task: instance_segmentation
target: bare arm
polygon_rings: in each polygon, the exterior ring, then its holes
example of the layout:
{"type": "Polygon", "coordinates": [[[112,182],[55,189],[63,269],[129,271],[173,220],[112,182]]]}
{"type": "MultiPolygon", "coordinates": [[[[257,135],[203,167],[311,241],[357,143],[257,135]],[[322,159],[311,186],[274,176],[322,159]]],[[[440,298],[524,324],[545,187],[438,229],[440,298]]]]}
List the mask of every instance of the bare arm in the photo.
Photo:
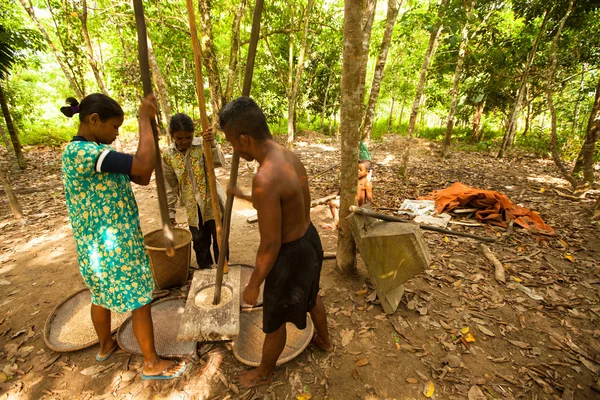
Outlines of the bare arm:
{"type": "Polygon", "coordinates": [[[235,187],[228,186],[227,191],[228,194],[232,194],[236,197],[241,198],[252,203],[253,203],[253,196],[251,195],[244,194],[237,186],[235,187]]]}
{"type": "Polygon", "coordinates": [[[156,117],[156,100],[152,94],[148,94],[142,101],[139,111],[139,141],[137,150],[134,156],[131,171],[132,176],[131,181],[141,185],[148,185],[155,166],[156,152],[156,148],[150,121],[156,117]]]}
{"type": "Polygon", "coordinates": [[[368,181],[367,181],[365,186],[366,198],[366,202],[369,203],[373,203],[372,191],[373,187],[372,183],[368,181]]]}
{"type": "Polygon", "coordinates": [[[255,269],[252,274],[248,287],[258,289],[271,270],[278,256],[281,245],[281,230],[282,220],[280,198],[280,194],[273,186],[269,184],[269,179],[261,175],[255,175],[253,182],[253,190],[254,206],[257,210],[260,236],[260,243],[257,255],[255,269]]]}
{"type": "Polygon", "coordinates": [[[178,192],[179,190],[177,177],[173,169],[169,163],[163,158],[162,164],[164,176],[166,183],[166,189],[168,208],[169,212],[169,216],[173,225],[175,220],[176,214],[176,206],[178,198],[178,192]]]}

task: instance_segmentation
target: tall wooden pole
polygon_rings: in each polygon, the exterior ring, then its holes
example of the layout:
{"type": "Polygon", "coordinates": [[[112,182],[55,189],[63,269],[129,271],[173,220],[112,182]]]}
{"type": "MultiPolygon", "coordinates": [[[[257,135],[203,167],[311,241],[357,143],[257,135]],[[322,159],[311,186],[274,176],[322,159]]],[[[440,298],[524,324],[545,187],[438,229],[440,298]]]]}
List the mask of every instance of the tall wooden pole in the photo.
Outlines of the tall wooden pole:
{"type": "MultiPolygon", "coordinates": [[[[247,58],[245,75],[243,85],[242,96],[249,96],[251,86],[256,50],[259,38],[261,13],[263,8],[264,0],[256,0],[251,33],[247,58]]],[[[224,215],[222,240],[219,247],[220,251],[217,269],[216,284],[213,304],[217,304],[220,302],[221,288],[223,277],[223,266],[225,262],[225,256],[227,251],[231,220],[231,216],[234,197],[231,193],[228,193],[227,198],[224,215]]],[[[237,177],[239,165],[239,155],[234,151],[232,156],[229,186],[234,187],[237,185],[237,177]]]]}
{"type": "MultiPolygon", "coordinates": [[[[153,133],[156,150],[156,159],[155,174],[159,205],[165,240],[166,254],[172,257],[175,255],[174,239],[170,223],[164,177],[162,167],[162,162],[158,142],[158,131],[155,118],[150,120],[153,133]]],[[[138,55],[144,95],[152,93],[147,41],[147,36],[142,0],[133,0],[138,40],[138,55]]]]}
{"type": "MultiPolygon", "coordinates": [[[[198,104],[200,112],[202,129],[206,131],[209,127],[204,94],[204,84],[202,72],[202,53],[200,44],[197,33],[195,10],[192,0],[186,0],[186,4],[193,49],[198,100],[198,104]]],[[[221,213],[217,190],[211,144],[207,141],[203,141],[203,148],[206,165],[210,193],[213,212],[215,220],[218,246],[220,248],[222,241],[222,226],[221,213]]],[[[225,260],[223,267],[223,272],[227,274],[228,268],[225,260]]],[[[213,110],[214,113],[219,110],[213,110]]]]}

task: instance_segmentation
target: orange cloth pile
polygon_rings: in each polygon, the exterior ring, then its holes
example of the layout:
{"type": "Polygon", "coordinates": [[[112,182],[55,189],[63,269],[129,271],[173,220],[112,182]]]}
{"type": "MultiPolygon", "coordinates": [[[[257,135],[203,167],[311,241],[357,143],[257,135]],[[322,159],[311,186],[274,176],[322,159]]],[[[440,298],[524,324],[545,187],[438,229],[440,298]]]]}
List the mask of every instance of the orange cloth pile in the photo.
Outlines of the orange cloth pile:
{"type": "Polygon", "coordinates": [[[475,213],[478,219],[498,226],[507,227],[507,221],[514,220],[514,223],[533,232],[548,235],[555,235],[554,229],[545,223],[537,213],[514,204],[505,194],[494,191],[471,188],[459,182],[457,182],[445,189],[435,191],[429,196],[422,199],[435,200],[435,204],[437,213],[441,213],[445,211],[450,211],[458,207],[470,207],[480,209],[475,213]]]}

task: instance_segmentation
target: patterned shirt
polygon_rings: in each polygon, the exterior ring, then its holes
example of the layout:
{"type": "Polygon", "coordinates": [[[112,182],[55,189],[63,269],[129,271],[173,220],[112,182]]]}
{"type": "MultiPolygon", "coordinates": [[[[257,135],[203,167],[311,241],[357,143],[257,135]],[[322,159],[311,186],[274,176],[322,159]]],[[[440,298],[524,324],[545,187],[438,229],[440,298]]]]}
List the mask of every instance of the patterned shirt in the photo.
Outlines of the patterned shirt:
{"type": "MultiPolygon", "coordinates": [[[[170,218],[175,218],[175,208],[178,198],[186,210],[189,225],[197,228],[206,221],[213,220],[214,216],[210,192],[208,185],[202,143],[203,138],[194,138],[191,146],[183,153],[176,148],[174,143],[163,153],[163,168],[165,177],[170,218]]],[[[212,152],[214,167],[221,167],[224,162],[224,155],[218,145],[212,148],[212,152]]],[[[221,210],[224,208],[225,198],[225,193],[217,181],[217,189],[221,210]]]]}

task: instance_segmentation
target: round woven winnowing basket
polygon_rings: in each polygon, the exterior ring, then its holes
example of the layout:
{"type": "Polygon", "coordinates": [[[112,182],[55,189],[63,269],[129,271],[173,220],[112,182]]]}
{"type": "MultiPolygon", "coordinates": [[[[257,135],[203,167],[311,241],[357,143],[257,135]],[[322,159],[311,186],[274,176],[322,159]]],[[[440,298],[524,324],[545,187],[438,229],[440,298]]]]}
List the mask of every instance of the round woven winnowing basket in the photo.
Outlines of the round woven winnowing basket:
{"type": "Polygon", "coordinates": [[[152,231],[144,235],[145,246],[149,256],[151,269],[157,289],[168,289],[185,285],[188,275],[191,259],[191,249],[192,235],[187,229],[177,228],[172,228],[175,247],[175,255],[171,257],[167,255],[164,234],[162,229],[152,231]]]}
{"type": "MultiPolygon", "coordinates": [[[[178,342],[176,339],[181,319],[185,306],[186,297],[169,297],[154,302],[151,309],[154,331],[155,346],[158,355],[164,358],[181,358],[186,357],[191,358],[196,354],[197,342],[178,342]]],[[[131,354],[141,356],[142,354],[138,343],[133,332],[132,319],[129,318],[123,322],[118,330],[116,337],[119,345],[123,350],[131,354]]]]}
{"type": "MultiPolygon", "coordinates": [[[[249,308],[258,307],[263,305],[263,299],[264,281],[261,285],[259,294],[256,305],[254,306],[247,304],[243,301],[243,292],[245,288],[249,282],[253,271],[254,271],[254,267],[250,265],[243,264],[239,264],[241,269],[240,278],[240,304],[241,308],[249,308]]],[[[237,264],[231,264],[232,266],[237,264]]]]}
{"type": "MultiPolygon", "coordinates": [[[[84,349],[97,344],[99,340],[92,323],[90,312],[91,302],[91,295],[89,289],[85,288],[74,293],[59,303],[52,311],[46,320],[44,328],[44,340],[46,344],[51,350],[59,352],[70,352],[84,349]]],[[[120,314],[112,312],[111,315],[111,332],[116,331],[125,319],[129,317],[130,313],[120,314]]]]}
{"type": "MultiPolygon", "coordinates": [[[[240,312],[240,331],[239,336],[235,339],[233,347],[234,356],[241,362],[247,365],[256,367],[260,364],[264,339],[265,335],[262,329],[263,307],[244,309],[240,312]]],[[[276,364],[281,365],[293,359],[302,353],[310,343],[314,334],[314,326],[309,315],[307,313],[307,327],[303,330],[297,329],[295,325],[291,323],[287,323],[287,337],[285,347],[276,364]]]]}

